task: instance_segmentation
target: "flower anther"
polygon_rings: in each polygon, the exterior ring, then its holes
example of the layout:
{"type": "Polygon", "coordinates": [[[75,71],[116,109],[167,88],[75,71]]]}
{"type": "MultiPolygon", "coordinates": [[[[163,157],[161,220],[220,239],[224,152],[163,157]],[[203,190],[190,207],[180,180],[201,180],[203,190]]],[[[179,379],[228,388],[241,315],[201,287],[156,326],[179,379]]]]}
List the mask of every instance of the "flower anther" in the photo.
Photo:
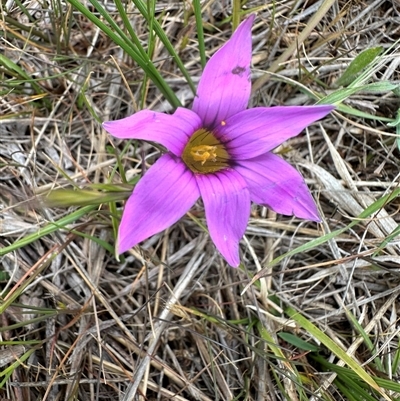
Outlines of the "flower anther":
{"type": "Polygon", "coordinates": [[[204,174],[217,172],[225,168],[229,167],[229,156],[224,146],[215,136],[212,132],[206,129],[200,129],[193,134],[185,147],[183,151],[182,158],[184,162],[189,168],[189,169],[195,173],[204,174]]]}

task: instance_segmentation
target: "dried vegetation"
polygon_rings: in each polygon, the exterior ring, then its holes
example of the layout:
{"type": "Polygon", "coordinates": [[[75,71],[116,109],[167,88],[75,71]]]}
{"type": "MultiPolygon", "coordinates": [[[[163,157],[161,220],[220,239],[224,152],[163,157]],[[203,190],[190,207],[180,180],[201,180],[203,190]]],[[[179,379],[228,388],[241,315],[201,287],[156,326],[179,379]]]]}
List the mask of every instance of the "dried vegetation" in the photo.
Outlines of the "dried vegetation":
{"type": "MultiPolygon", "coordinates": [[[[331,350],[292,320],[286,309],[298,310],[373,376],[397,381],[400,374],[398,359],[399,331],[400,243],[393,233],[398,227],[399,200],[384,202],[377,212],[309,250],[306,244],[345,227],[372,204],[398,188],[399,150],[394,128],[387,127],[382,117],[394,118],[400,102],[394,93],[354,93],[343,103],[377,118],[370,119],[337,112],[276,151],[302,171],[325,218],[320,225],[278,215],[254,205],[242,249],[244,269],[228,268],[198,222],[203,222],[204,212],[200,203],[176,225],[143,243],[117,262],[109,248],[115,243],[113,220],[123,203],[67,208],[48,207],[38,198],[52,189],[123,182],[117,163],[121,163],[129,179],[145,170],[160,155],[157,149],[145,143],[122,144],[109,138],[97,121],[123,117],[142,107],[169,112],[170,107],[133,62],[100,30],[65,2],[23,2],[3,1],[0,22],[0,198],[0,252],[16,242],[42,232],[43,237],[2,255],[0,273],[2,297],[0,364],[0,399],[25,400],[248,400],[347,399],[344,389],[323,361],[343,365],[331,350]],[[275,258],[301,246],[306,250],[268,265],[275,258]],[[318,353],[293,343],[294,336],[320,349],[318,353]],[[261,270],[263,278],[243,291],[254,275],[261,270]]],[[[261,1],[248,1],[246,9],[258,8],[253,34],[253,105],[301,105],[315,102],[296,82],[322,95],[330,93],[346,67],[364,49],[380,46],[386,51],[368,82],[387,80],[399,83],[400,2],[396,1],[336,1],[300,43],[301,33],[311,25],[322,1],[287,1],[267,5],[261,1]]],[[[196,83],[201,73],[194,16],[189,3],[156,1],[156,15],[196,83]]],[[[230,37],[230,2],[202,3],[207,54],[211,54],[230,37]]],[[[194,95],[159,40],[155,42],[152,60],[184,105],[189,106],[194,95]]],[[[126,8],[133,27],[144,44],[148,39],[148,27],[131,2],[126,8]]],[[[106,7],[119,20],[113,4],[106,7]]],[[[388,391],[386,397],[400,397],[388,391]]]]}

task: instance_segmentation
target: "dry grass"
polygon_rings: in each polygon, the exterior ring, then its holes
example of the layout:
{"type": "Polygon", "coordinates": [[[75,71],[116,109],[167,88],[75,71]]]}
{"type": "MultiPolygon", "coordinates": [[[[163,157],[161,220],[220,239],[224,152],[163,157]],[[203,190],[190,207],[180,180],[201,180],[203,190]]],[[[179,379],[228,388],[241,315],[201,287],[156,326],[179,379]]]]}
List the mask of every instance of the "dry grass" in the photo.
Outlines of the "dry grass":
{"type": "MultiPolygon", "coordinates": [[[[103,244],[114,245],[113,209],[108,202],[98,207],[88,206],[80,217],[38,239],[2,256],[0,274],[4,311],[1,315],[0,398],[20,401],[43,400],[254,400],[347,399],[330,368],[280,334],[289,332],[319,348],[319,354],[332,363],[341,362],[308,331],[300,328],[284,311],[289,306],[298,311],[344,349],[372,376],[397,382],[400,372],[397,359],[399,342],[400,244],[396,237],[379,247],[398,226],[399,199],[389,201],[370,217],[317,246],[268,265],[275,258],[345,226],[376,201],[398,188],[399,150],[394,128],[387,127],[381,117],[394,118],[400,102],[396,94],[357,92],[343,103],[377,117],[371,120],[338,112],[277,150],[302,171],[325,218],[321,225],[281,216],[254,205],[242,249],[244,269],[229,269],[198,223],[205,215],[200,202],[177,224],[132,250],[119,262],[103,244]],[[253,276],[262,269],[263,278],[243,292],[253,276]]],[[[121,183],[119,159],[129,179],[153,163],[160,153],[148,144],[137,143],[131,146],[112,140],[95,121],[121,118],[142,107],[170,111],[170,107],[151,83],[142,88],[143,72],[95,26],[66,3],[24,2],[25,12],[11,0],[2,6],[0,50],[15,66],[0,64],[1,87],[0,104],[0,247],[6,247],[70,215],[76,208],[46,208],[36,195],[74,184],[82,188],[94,183],[121,183]]],[[[364,49],[381,45],[387,51],[400,37],[400,4],[395,1],[336,1],[301,44],[297,41],[302,31],[306,29],[321,2],[291,0],[267,6],[262,1],[249,1],[247,9],[260,5],[253,31],[254,105],[301,105],[315,102],[291,79],[323,95],[330,93],[348,64],[364,49]],[[277,60],[283,60],[277,75],[265,74],[277,60]],[[293,54],[284,53],[291,44],[296,43],[293,54]]],[[[189,3],[156,2],[156,15],[196,83],[201,73],[194,18],[189,3]]],[[[209,56],[231,36],[230,24],[221,22],[231,14],[229,2],[204,2],[205,44],[209,56]]],[[[161,43],[156,41],[152,60],[185,106],[189,106],[194,96],[161,43]]],[[[399,83],[399,46],[382,57],[369,82],[388,80],[399,83]]],[[[128,5],[132,24],[140,39],[146,42],[149,28],[132,5],[128,5]]],[[[398,399],[399,394],[387,392],[389,399],[398,399]]]]}

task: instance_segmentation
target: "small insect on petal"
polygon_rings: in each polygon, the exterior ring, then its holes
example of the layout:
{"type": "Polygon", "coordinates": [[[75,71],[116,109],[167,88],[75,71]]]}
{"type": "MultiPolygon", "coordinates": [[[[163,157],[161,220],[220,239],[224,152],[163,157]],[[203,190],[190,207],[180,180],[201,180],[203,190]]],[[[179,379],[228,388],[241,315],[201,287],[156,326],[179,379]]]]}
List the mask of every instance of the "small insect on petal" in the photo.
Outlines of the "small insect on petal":
{"type": "Polygon", "coordinates": [[[247,68],[238,66],[231,70],[232,74],[233,74],[237,75],[242,76],[242,74],[247,70],[245,69],[247,68]]]}

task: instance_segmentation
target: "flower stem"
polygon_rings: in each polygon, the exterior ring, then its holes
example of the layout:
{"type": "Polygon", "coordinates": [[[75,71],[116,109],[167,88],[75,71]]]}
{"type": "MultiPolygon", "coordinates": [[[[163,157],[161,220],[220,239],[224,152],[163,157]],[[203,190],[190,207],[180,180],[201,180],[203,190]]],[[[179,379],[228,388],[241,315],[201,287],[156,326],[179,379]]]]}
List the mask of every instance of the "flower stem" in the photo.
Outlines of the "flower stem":
{"type": "Polygon", "coordinates": [[[241,2],[241,0],[232,0],[232,31],[234,32],[240,23],[241,2]]]}
{"type": "Polygon", "coordinates": [[[200,0],[193,0],[193,4],[196,23],[197,34],[199,51],[200,53],[200,59],[203,70],[204,68],[206,63],[205,48],[204,39],[203,24],[201,8],[200,0]]]}

